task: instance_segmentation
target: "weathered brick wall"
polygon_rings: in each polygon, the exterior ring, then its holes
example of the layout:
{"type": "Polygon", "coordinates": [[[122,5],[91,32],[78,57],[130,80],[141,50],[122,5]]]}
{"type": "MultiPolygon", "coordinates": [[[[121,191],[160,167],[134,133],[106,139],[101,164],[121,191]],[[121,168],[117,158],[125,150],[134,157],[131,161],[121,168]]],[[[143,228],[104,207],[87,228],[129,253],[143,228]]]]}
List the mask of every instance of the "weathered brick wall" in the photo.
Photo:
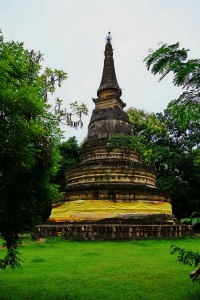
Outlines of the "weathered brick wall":
{"type": "Polygon", "coordinates": [[[46,237],[55,236],[61,236],[72,239],[83,240],[128,240],[140,238],[163,238],[178,237],[189,236],[193,235],[193,227],[184,225],[116,225],[114,224],[110,225],[94,224],[90,224],[74,225],[68,224],[66,225],[39,225],[34,227],[32,233],[33,238],[37,239],[46,237]]]}

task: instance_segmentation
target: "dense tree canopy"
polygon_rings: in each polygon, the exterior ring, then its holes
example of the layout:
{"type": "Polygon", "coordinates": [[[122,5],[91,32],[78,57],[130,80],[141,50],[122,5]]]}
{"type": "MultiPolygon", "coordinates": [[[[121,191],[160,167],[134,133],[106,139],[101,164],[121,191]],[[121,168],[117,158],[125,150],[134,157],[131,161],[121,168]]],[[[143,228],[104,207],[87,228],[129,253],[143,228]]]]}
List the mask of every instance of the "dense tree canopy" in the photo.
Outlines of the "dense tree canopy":
{"type": "Polygon", "coordinates": [[[179,210],[183,215],[190,214],[192,210],[199,210],[200,204],[200,194],[198,189],[200,177],[200,161],[199,157],[200,135],[200,59],[188,59],[188,50],[179,48],[179,43],[171,45],[164,44],[157,50],[149,54],[145,60],[148,71],[150,69],[153,74],[161,74],[160,80],[162,80],[170,71],[174,77],[173,81],[174,85],[183,87],[183,92],[178,99],[171,101],[168,106],[163,115],[159,114],[159,119],[163,121],[167,126],[169,138],[169,145],[172,156],[169,161],[171,168],[169,168],[169,175],[174,176],[174,182],[172,187],[170,188],[174,197],[175,206],[178,200],[177,215],[179,210]],[[172,188],[176,186],[176,191],[172,188]]]}
{"type": "Polygon", "coordinates": [[[57,85],[61,86],[62,81],[67,78],[67,74],[63,71],[59,70],[53,70],[46,68],[43,72],[41,62],[43,58],[40,52],[29,51],[25,49],[23,43],[13,42],[4,42],[3,36],[0,34],[0,141],[0,232],[5,242],[8,252],[7,256],[0,263],[0,267],[4,268],[8,265],[14,268],[18,264],[17,245],[19,242],[19,233],[29,229],[35,224],[47,218],[50,213],[51,205],[52,201],[59,197],[59,192],[57,186],[51,181],[58,169],[60,156],[58,146],[60,144],[61,132],[58,126],[60,120],[65,120],[66,124],[76,126],[82,124],[79,118],[78,124],[73,122],[72,118],[72,114],[76,114],[80,117],[82,113],[88,113],[85,105],[78,106],[76,102],[71,105],[72,111],[69,113],[61,109],[61,102],[58,98],[56,101],[57,105],[54,113],[50,112],[50,106],[48,103],[48,95],[54,93],[57,85]]]}
{"type": "Polygon", "coordinates": [[[59,184],[59,189],[61,193],[65,191],[66,182],[65,177],[65,173],[79,162],[79,146],[76,137],[70,137],[68,140],[61,143],[58,148],[59,148],[61,158],[60,161],[60,167],[54,180],[54,181],[58,186],[59,184]]]}
{"type": "MultiPolygon", "coordinates": [[[[130,108],[127,112],[133,127],[134,137],[131,138],[138,147],[142,155],[143,160],[146,164],[154,167],[157,172],[157,186],[171,195],[174,213],[178,218],[182,218],[188,216],[194,211],[199,209],[200,205],[200,195],[199,188],[200,178],[199,174],[200,168],[198,161],[199,157],[199,149],[195,147],[199,142],[199,137],[192,132],[185,135],[185,131],[181,132],[176,125],[176,121],[167,108],[164,113],[155,114],[153,113],[148,113],[142,110],[130,108]]],[[[171,108],[172,103],[168,104],[171,108]]]]}

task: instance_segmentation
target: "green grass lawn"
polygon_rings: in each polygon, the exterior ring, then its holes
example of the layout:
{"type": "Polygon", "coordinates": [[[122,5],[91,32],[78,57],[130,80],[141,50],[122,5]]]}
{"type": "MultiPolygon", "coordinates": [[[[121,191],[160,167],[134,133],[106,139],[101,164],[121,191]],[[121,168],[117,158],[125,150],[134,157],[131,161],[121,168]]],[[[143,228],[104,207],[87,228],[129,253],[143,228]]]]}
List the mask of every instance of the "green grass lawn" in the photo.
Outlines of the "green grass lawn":
{"type": "MultiPolygon", "coordinates": [[[[12,270],[8,269],[4,270],[0,270],[0,299],[26,300],[39,299],[94,300],[141,300],[145,299],[160,300],[158,299],[167,300],[169,299],[188,300],[200,299],[200,285],[196,283],[192,283],[189,278],[188,273],[192,271],[193,267],[185,266],[180,263],[176,262],[176,255],[170,255],[170,245],[174,244],[191,250],[200,251],[200,238],[188,238],[177,240],[147,240],[123,242],[82,242],[68,241],[58,238],[54,239],[48,239],[45,243],[26,244],[20,250],[22,254],[22,269],[12,270]]],[[[5,254],[5,250],[0,250],[0,259],[5,254]]]]}

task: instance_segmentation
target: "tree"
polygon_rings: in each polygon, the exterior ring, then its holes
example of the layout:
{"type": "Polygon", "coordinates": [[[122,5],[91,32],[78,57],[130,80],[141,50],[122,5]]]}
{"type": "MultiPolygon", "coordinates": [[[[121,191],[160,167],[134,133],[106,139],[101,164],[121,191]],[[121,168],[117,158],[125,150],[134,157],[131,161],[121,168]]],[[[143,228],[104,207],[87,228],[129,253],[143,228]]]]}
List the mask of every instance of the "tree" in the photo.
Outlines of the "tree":
{"type": "Polygon", "coordinates": [[[149,55],[145,58],[147,69],[151,71],[154,75],[159,74],[161,75],[160,82],[165,76],[171,72],[174,76],[173,82],[175,86],[181,86],[184,91],[177,100],[174,100],[170,108],[172,115],[176,117],[177,123],[180,128],[186,128],[192,119],[192,124],[199,127],[200,105],[200,59],[193,59],[187,60],[189,50],[183,48],[179,50],[179,43],[177,43],[172,45],[164,44],[157,50],[153,52],[152,49],[149,55]]]}
{"type": "Polygon", "coordinates": [[[158,171],[161,166],[161,162],[165,159],[162,157],[169,154],[168,142],[169,136],[167,129],[167,126],[164,120],[160,120],[156,114],[152,113],[148,113],[143,110],[141,110],[134,108],[128,108],[127,112],[130,121],[132,125],[133,136],[135,140],[139,143],[139,150],[142,156],[143,162],[147,165],[153,166],[158,171]]]}
{"type": "Polygon", "coordinates": [[[67,74],[61,70],[53,70],[46,68],[43,72],[41,62],[44,56],[39,52],[29,51],[24,48],[23,43],[13,42],[4,42],[3,36],[0,35],[0,139],[0,231],[1,235],[5,241],[4,246],[7,246],[7,254],[4,259],[0,260],[0,268],[5,268],[9,265],[13,268],[20,265],[20,259],[18,251],[18,245],[20,242],[19,234],[25,230],[29,230],[32,226],[47,218],[50,213],[52,201],[59,197],[58,187],[52,183],[52,179],[55,175],[58,169],[60,156],[58,148],[61,136],[61,132],[58,126],[60,120],[65,120],[66,124],[74,126],[81,125],[81,119],[75,124],[72,119],[72,114],[76,114],[80,117],[87,112],[85,105],[78,106],[76,102],[71,105],[73,111],[67,114],[66,110],[61,109],[62,101],[59,99],[56,100],[56,110],[50,112],[51,107],[48,103],[48,95],[55,92],[56,86],[60,87],[63,81],[67,78],[67,74]]]}
{"type": "Polygon", "coordinates": [[[200,275],[200,266],[198,266],[200,262],[200,253],[186,250],[183,248],[178,247],[174,245],[172,245],[171,248],[171,254],[175,254],[178,253],[178,257],[176,261],[181,262],[186,265],[190,265],[190,266],[194,265],[194,267],[198,267],[189,274],[191,280],[192,279],[194,281],[198,279],[199,283],[200,283],[199,277],[200,275]]]}
{"type": "MultiPolygon", "coordinates": [[[[154,167],[157,173],[157,186],[167,193],[171,194],[174,213],[179,218],[185,218],[195,210],[198,210],[200,203],[200,196],[198,187],[200,178],[199,175],[198,153],[199,153],[195,147],[198,142],[198,136],[195,131],[191,130],[186,134],[185,130],[181,130],[176,124],[176,120],[168,108],[163,113],[156,114],[152,113],[148,113],[144,111],[131,108],[127,112],[132,124],[135,143],[139,143],[140,152],[142,153],[143,160],[146,164],[154,167]]],[[[171,107],[171,101],[168,107],[171,107]]]]}
{"type": "Polygon", "coordinates": [[[79,146],[76,137],[72,136],[74,137],[70,137],[67,141],[62,142],[58,147],[60,152],[61,158],[60,163],[60,167],[58,171],[54,180],[54,182],[58,185],[59,185],[60,192],[64,192],[65,190],[66,183],[65,176],[66,171],[80,162],[79,159],[79,146]]]}
{"type": "MultiPolygon", "coordinates": [[[[165,121],[167,121],[171,148],[173,152],[171,163],[171,172],[174,165],[175,179],[177,179],[177,185],[173,185],[176,189],[174,196],[176,197],[175,205],[178,197],[179,201],[179,209],[184,209],[180,206],[185,206],[184,214],[190,215],[192,210],[199,210],[200,204],[200,194],[199,190],[200,178],[200,161],[199,157],[200,151],[200,101],[200,59],[187,59],[189,50],[183,48],[179,50],[179,43],[171,45],[165,44],[155,51],[151,51],[145,60],[148,71],[151,67],[151,73],[161,75],[160,80],[162,80],[165,76],[171,72],[174,77],[173,81],[174,85],[182,87],[184,91],[179,98],[170,102],[164,114],[165,121]]],[[[200,259],[200,253],[186,250],[173,245],[171,254],[178,253],[178,261],[186,264],[198,266],[200,259]]],[[[200,266],[190,274],[190,278],[196,280],[200,274],[200,266]]],[[[194,215],[198,215],[197,211],[194,215]]]]}
{"type": "Polygon", "coordinates": [[[160,80],[162,80],[165,76],[171,72],[174,77],[173,82],[175,86],[181,86],[184,91],[179,98],[170,102],[164,114],[165,121],[167,120],[170,142],[174,149],[173,153],[175,161],[174,168],[176,173],[176,167],[178,164],[178,174],[176,174],[176,178],[182,183],[180,188],[177,190],[182,198],[185,199],[189,209],[189,203],[195,206],[193,209],[199,206],[199,200],[200,196],[197,187],[199,184],[199,176],[200,166],[198,158],[199,156],[200,134],[200,59],[188,59],[188,50],[183,48],[179,50],[179,43],[177,43],[172,45],[164,44],[156,51],[151,51],[149,55],[145,58],[147,69],[151,69],[152,74],[161,74],[160,80]],[[184,195],[181,192],[182,188],[185,190],[184,195]]]}

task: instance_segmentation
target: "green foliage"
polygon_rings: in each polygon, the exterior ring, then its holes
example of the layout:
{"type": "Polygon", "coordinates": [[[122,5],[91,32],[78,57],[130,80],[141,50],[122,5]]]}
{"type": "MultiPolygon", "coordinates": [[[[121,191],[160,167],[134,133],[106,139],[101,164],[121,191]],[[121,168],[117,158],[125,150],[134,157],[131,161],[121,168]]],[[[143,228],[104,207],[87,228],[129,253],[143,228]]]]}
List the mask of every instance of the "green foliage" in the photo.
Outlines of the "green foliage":
{"type": "Polygon", "coordinates": [[[70,169],[78,163],[79,163],[79,146],[76,137],[72,137],[65,141],[59,145],[59,149],[61,157],[60,163],[60,167],[54,180],[54,184],[55,182],[58,186],[59,185],[60,192],[64,192],[66,183],[65,176],[66,171],[70,169]]]}
{"type": "Polygon", "coordinates": [[[87,106],[83,103],[79,105],[78,105],[77,101],[70,103],[70,112],[67,112],[65,107],[63,110],[62,105],[62,100],[61,100],[58,98],[56,98],[56,107],[55,105],[54,111],[55,117],[54,115],[55,120],[58,120],[61,124],[73,127],[75,128],[84,126],[83,125],[82,118],[83,115],[88,115],[88,111],[87,106]],[[73,118],[74,116],[78,117],[78,120],[75,121],[73,118]]]}
{"type": "Polygon", "coordinates": [[[171,182],[167,188],[172,194],[174,200],[173,205],[176,214],[180,217],[185,217],[192,213],[193,210],[198,210],[200,203],[200,196],[198,187],[200,183],[200,161],[199,157],[200,135],[200,59],[192,59],[188,60],[188,50],[179,48],[179,43],[171,45],[165,44],[155,51],[151,51],[145,59],[147,68],[154,74],[161,74],[160,81],[170,72],[174,75],[173,84],[182,87],[184,91],[179,98],[170,102],[164,113],[158,115],[159,119],[166,124],[169,139],[168,144],[170,151],[170,156],[166,157],[162,162],[166,164],[166,168],[159,172],[158,182],[165,190],[165,183],[171,182]]]}
{"type": "MultiPolygon", "coordinates": [[[[187,54],[188,50],[184,49],[179,49],[179,43],[177,43],[172,45],[164,44],[158,49],[156,51],[150,50],[150,54],[145,58],[146,64],[148,70],[152,67],[151,71],[154,75],[158,73],[159,74],[161,75],[160,80],[162,80],[168,73],[172,71],[172,72],[177,73],[178,70],[179,72],[183,63],[181,63],[187,59],[187,54]]],[[[177,85],[180,80],[174,83],[177,85]]],[[[182,74],[183,76],[183,71],[182,74]]]]}
{"type": "Polygon", "coordinates": [[[4,234],[5,243],[4,241],[3,246],[7,248],[7,253],[3,259],[0,259],[0,269],[4,269],[8,266],[9,266],[13,269],[22,267],[21,266],[21,261],[20,254],[18,248],[21,244],[17,231],[14,235],[12,232],[8,233],[8,232],[4,234]]]}
{"type": "Polygon", "coordinates": [[[196,148],[200,141],[198,127],[196,126],[197,122],[192,119],[187,123],[187,127],[184,128],[179,126],[179,121],[171,112],[173,105],[173,101],[171,101],[164,113],[158,113],[160,114],[148,113],[142,110],[138,110],[134,108],[130,108],[127,112],[132,125],[135,143],[138,145],[144,163],[154,167],[157,172],[157,185],[164,191],[171,194],[173,202],[173,207],[175,215],[179,218],[185,217],[192,213],[193,209],[198,210],[200,196],[198,187],[200,178],[199,152],[199,148],[196,148]]]}
{"type": "Polygon", "coordinates": [[[179,43],[171,45],[165,44],[155,51],[151,51],[151,53],[145,58],[147,69],[151,69],[151,71],[154,75],[159,74],[161,75],[160,80],[162,80],[168,73],[172,72],[174,76],[173,83],[177,86],[181,86],[184,90],[183,94],[176,100],[172,103],[171,110],[172,115],[176,118],[177,122],[182,129],[187,128],[187,124],[191,122],[199,127],[200,105],[199,106],[200,98],[200,60],[198,59],[187,60],[189,50],[184,49],[179,49],[179,43]]]}
{"type": "Polygon", "coordinates": [[[168,138],[167,133],[167,127],[165,123],[159,120],[159,118],[153,113],[148,113],[143,110],[133,108],[129,108],[127,111],[130,121],[132,125],[133,135],[139,137],[144,138],[142,139],[146,142],[150,142],[154,139],[154,142],[158,142],[160,138],[168,138]]]}
{"type": "Polygon", "coordinates": [[[167,127],[164,121],[159,119],[157,115],[153,113],[148,113],[143,110],[138,110],[135,108],[129,108],[127,111],[128,116],[132,125],[133,134],[133,138],[140,151],[143,160],[145,164],[159,168],[160,161],[169,154],[169,148],[167,147],[167,143],[169,136],[167,131],[167,127]]]}
{"type": "Polygon", "coordinates": [[[19,265],[18,262],[17,246],[19,239],[19,233],[29,229],[35,224],[47,219],[51,210],[51,203],[60,196],[57,184],[53,183],[53,179],[58,171],[60,158],[59,147],[60,141],[62,134],[59,128],[59,122],[61,118],[69,125],[75,126],[80,125],[81,119],[81,115],[87,113],[87,109],[84,105],[78,106],[77,102],[71,104],[71,112],[61,109],[62,101],[58,99],[56,101],[60,106],[51,112],[51,107],[48,103],[49,94],[54,93],[57,86],[60,87],[63,81],[67,78],[67,74],[61,70],[52,70],[47,67],[44,71],[41,64],[43,57],[40,52],[29,51],[25,49],[23,43],[13,42],[4,42],[3,36],[0,33],[0,141],[0,224],[1,236],[5,239],[5,243],[8,253],[1,265],[2,266],[10,265],[12,268],[19,265]],[[71,121],[73,115],[77,115],[79,118],[78,124],[71,121]],[[70,124],[66,121],[70,118],[70,124]]]}
{"type": "MultiPolygon", "coordinates": [[[[47,102],[47,93],[54,91],[46,83],[48,80],[45,73],[41,75],[41,67],[40,62],[42,58],[41,53],[30,52],[24,48],[22,43],[8,42],[4,42],[1,35],[0,52],[0,99],[1,103],[0,114],[0,131],[1,135],[0,156],[0,222],[1,234],[4,239],[8,252],[1,266],[9,265],[13,268],[19,265],[18,255],[16,246],[19,242],[19,233],[29,229],[35,224],[45,219],[50,213],[52,200],[59,195],[57,187],[49,181],[54,177],[58,169],[59,156],[58,145],[61,135],[57,121],[51,120],[51,116],[47,102]]],[[[65,72],[59,72],[59,81],[62,82],[66,77],[65,72]]],[[[49,75],[53,76],[54,72],[49,69],[49,75]]]]}
{"type": "Polygon", "coordinates": [[[110,149],[123,146],[128,147],[130,149],[135,150],[139,152],[140,152],[141,148],[141,146],[139,142],[135,137],[127,135],[113,135],[109,137],[107,143],[108,148],[110,149]]]}
{"type": "MultiPolygon", "coordinates": [[[[193,264],[196,268],[199,265],[200,261],[200,254],[199,252],[189,251],[179,247],[175,245],[173,245],[169,248],[173,249],[171,250],[171,254],[177,254],[178,252],[178,256],[177,261],[182,263],[186,265],[192,266],[193,264]]],[[[197,269],[190,273],[190,277],[193,281],[195,280],[199,277],[200,273],[200,267],[197,268],[197,269]]],[[[200,281],[198,278],[199,284],[200,282],[200,281]]]]}
{"type": "Polygon", "coordinates": [[[199,225],[200,223],[200,218],[185,218],[180,220],[181,222],[186,224],[196,226],[194,225],[199,225]]]}
{"type": "Polygon", "coordinates": [[[76,165],[79,161],[79,147],[78,142],[75,136],[73,136],[59,145],[59,148],[62,159],[61,165],[63,166],[65,170],[69,169],[71,166],[76,165]]]}
{"type": "Polygon", "coordinates": [[[173,249],[171,250],[171,254],[179,253],[178,254],[177,262],[182,262],[184,264],[192,266],[193,264],[196,268],[200,262],[200,253],[198,252],[188,251],[182,248],[178,247],[174,245],[173,245],[169,248],[173,249]]]}
{"type": "Polygon", "coordinates": [[[200,212],[193,212],[189,218],[184,218],[180,220],[181,222],[185,224],[192,225],[196,228],[200,227],[200,212]]]}

